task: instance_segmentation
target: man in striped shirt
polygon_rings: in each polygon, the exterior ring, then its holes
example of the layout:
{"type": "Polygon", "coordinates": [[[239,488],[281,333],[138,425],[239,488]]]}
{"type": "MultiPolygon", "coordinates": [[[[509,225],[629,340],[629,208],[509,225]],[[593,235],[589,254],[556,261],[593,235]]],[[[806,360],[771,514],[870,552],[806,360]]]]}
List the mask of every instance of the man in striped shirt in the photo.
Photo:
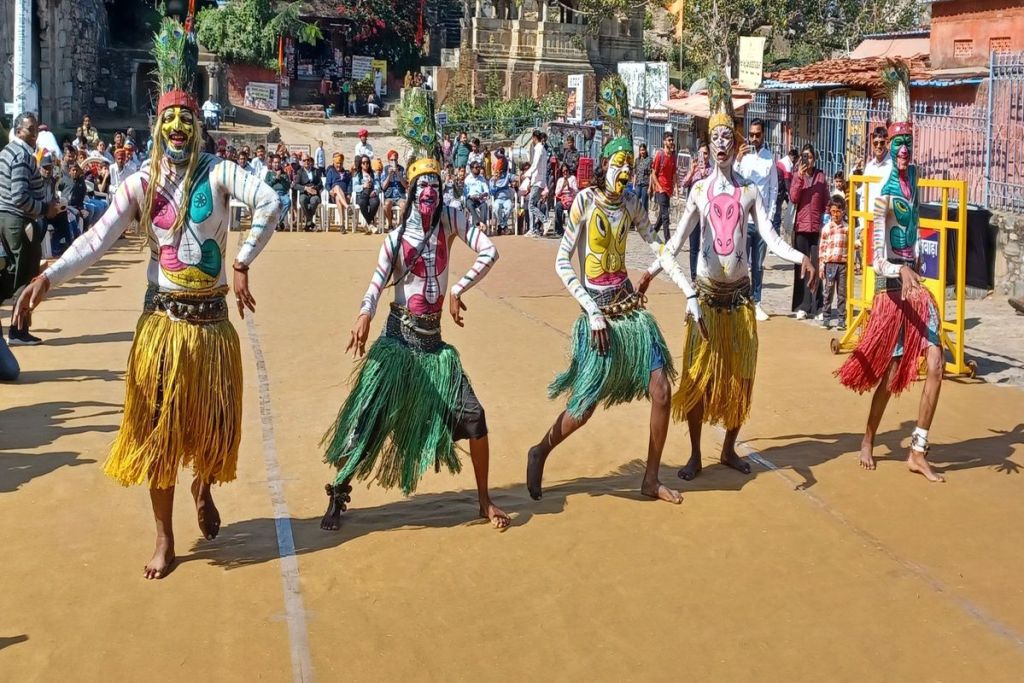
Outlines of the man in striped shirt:
{"type": "MultiPolygon", "coordinates": [[[[33,225],[33,221],[43,217],[54,218],[60,209],[57,200],[46,203],[44,185],[35,156],[35,149],[38,133],[38,121],[34,113],[26,112],[19,115],[14,122],[15,137],[0,153],[0,240],[7,255],[6,269],[0,276],[0,304],[9,296],[16,298],[22,288],[39,273],[43,232],[33,225]]],[[[10,345],[39,344],[41,340],[28,333],[28,323],[16,329],[13,325],[9,332],[10,345]]]]}

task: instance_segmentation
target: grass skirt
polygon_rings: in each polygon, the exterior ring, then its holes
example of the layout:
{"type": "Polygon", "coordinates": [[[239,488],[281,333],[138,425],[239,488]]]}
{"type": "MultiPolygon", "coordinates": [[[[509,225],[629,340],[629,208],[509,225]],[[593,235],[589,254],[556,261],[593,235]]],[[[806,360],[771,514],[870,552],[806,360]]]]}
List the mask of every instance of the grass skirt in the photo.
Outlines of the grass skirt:
{"type": "Polygon", "coordinates": [[[572,334],[572,356],[569,368],[555,378],[548,388],[549,398],[553,398],[568,392],[567,411],[572,417],[578,419],[601,402],[606,407],[650,396],[649,390],[652,362],[657,347],[664,362],[663,368],[670,381],[676,377],[667,345],[653,316],[647,310],[636,310],[626,315],[615,318],[608,318],[610,343],[608,353],[602,357],[591,344],[591,330],[586,314],[581,314],[574,326],[572,334]]]}
{"type": "Polygon", "coordinates": [[[937,307],[931,292],[922,287],[917,290],[917,295],[902,300],[900,290],[882,290],[875,295],[866,328],[851,355],[835,373],[843,385],[860,393],[872,390],[881,382],[891,362],[898,358],[898,367],[888,386],[890,392],[897,395],[905,391],[918,375],[920,358],[929,343],[938,343],[937,307]]]}
{"type": "Polygon", "coordinates": [[[453,438],[453,417],[460,392],[463,372],[459,355],[453,347],[443,343],[437,350],[425,351],[414,349],[399,339],[383,335],[373,344],[365,357],[356,367],[351,391],[332,426],[321,441],[327,444],[325,462],[338,468],[336,483],[341,483],[354,475],[360,480],[372,477],[384,488],[399,486],[406,495],[414,491],[419,480],[429,468],[444,465],[451,473],[459,473],[461,465],[453,438]]]}
{"type": "Polygon", "coordinates": [[[700,334],[699,327],[692,319],[688,320],[682,372],[679,385],[672,402],[673,419],[680,422],[702,400],[704,405],[704,423],[721,425],[726,429],[737,429],[746,421],[750,409],[757,361],[758,341],[754,306],[750,302],[731,308],[721,308],[708,305],[701,301],[701,313],[710,338],[707,342],[700,334]]]}
{"type": "Polygon", "coordinates": [[[166,489],[174,486],[180,469],[188,467],[203,481],[223,483],[234,479],[241,431],[242,391],[243,386],[239,339],[232,324],[226,320],[209,324],[196,324],[172,320],[163,312],[146,312],[139,320],[128,362],[123,422],[104,467],[105,473],[124,486],[148,482],[151,488],[166,489]]]}

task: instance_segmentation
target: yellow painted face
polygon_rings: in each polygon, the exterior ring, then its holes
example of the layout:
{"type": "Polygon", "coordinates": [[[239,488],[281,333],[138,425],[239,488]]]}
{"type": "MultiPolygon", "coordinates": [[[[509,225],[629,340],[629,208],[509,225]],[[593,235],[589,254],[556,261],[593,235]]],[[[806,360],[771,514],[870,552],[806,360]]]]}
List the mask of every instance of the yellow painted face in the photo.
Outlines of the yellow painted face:
{"type": "Polygon", "coordinates": [[[191,145],[195,132],[195,121],[193,113],[187,108],[179,106],[167,107],[162,113],[160,121],[160,130],[165,152],[173,159],[179,159],[184,156],[191,145]]]}
{"type": "Polygon", "coordinates": [[[608,160],[608,164],[605,176],[605,187],[607,192],[614,195],[620,195],[624,193],[629,183],[634,159],[631,153],[624,151],[617,151],[608,160]]]}

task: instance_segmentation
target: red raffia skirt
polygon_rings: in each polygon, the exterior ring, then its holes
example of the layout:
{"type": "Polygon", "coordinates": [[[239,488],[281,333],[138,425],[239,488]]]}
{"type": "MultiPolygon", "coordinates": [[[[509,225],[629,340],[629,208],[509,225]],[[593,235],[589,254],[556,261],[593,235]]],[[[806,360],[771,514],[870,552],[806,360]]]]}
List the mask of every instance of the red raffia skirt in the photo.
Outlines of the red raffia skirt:
{"type": "Polygon", "coordinates": [[[898,367],[888,387],[893,394],[904,392],[918,375],[920,358],[929,344],[938,344],[938,323],[937,306],[931,293],[923,287],[910,297],[902,300],[900,290],[882,290],[875,295],[866,329],[849,359],[834,373],[843,385],[860,393],[872,390],[881,382],[891,362],[898,359],[898,367]]]}

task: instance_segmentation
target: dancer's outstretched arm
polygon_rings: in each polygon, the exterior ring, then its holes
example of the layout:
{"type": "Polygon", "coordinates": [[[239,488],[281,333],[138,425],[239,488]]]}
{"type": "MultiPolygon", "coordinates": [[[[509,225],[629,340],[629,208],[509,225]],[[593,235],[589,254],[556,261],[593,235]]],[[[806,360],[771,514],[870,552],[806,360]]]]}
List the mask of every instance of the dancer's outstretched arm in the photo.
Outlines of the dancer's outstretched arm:
{"type": "MultiPolygon", "coordinates": [[[[772,222],[759,196],[753,202],[755,224],[760,235],[772,253],[776,254],[785,260],[795,264],[802,264],[807,257],[787,243],[782,238],[772,227],[772,222]]],[[[751,185],[747,191],[756,192],[756,186],[751,185]]]]}
{"type": "MultiPolygon", "coordinates": [[[[698,227],[700,215],[696,200],[696,193],[692,191],[677,227],[676,231],[659,255],[659,262],[671,279],[684,293],[688,297],[688,301],[695,301],[695,290],[692,284],[678,264],[676,256],[688,239],[693,230],[698,227]]],[[[696,303],[692,307],[688,305],[687,309],[696,309],[696,303]]],[[[699,311],[694,315],[699,318],[699,311]]],[[[694,314],[694,310],[689,311],[694,314]]]]}
{"type": "Polygon", "coordinates": [[[366,315],[371,320],[375,314],[381,293],[393,274],[393,270],[397,265],[396,260],[398,251],[397,238],[397,230],[387,234],[379,252],[378,261],[367,290],[362,300],[360,311],[360,316],[366,315]]]}
{"type": "Polygon", "coordinates": [[[224,161],[219,163],[211,169],[211,184],[216,194],[223,193],[248,206],[252,212],[252,227],[236,258],[237,262],[248,267],[264,247],[274,233],[274,226],[278,226],[281,207],[277,193],[269,186],[254,176],[242,170],[236,163],[224,161]]]}
{"type": "Polygon", "coordinates": [[[888,260],[886,245],[886,221],[890,204],[889,196],[880,196],[875,199],[874,208],[872,239],[872,261],[874,269],[879,276],[889,278],[897,278],[901,277],[902,264],[894,263],[888,260]]]}
{"type": "Polygon", "coordinates": [[[47,288],[55,287],[79,275],[96,262],[118,239],[133,220],[139,216],[144,193],[141,173],[135,173],[127,178],[116,191],[110,206],[95,225],[76,239],[57,262],[51,265],[43,274],[48,283],[47,288]]]}
{"type": "Polygon", "coordinates": [[[572,254],[576,251],[580,232],[583,228],[582,223],[583,208],[582,203],[584,197],[591,194],[584,192],[576,196],[570,208],[565,227],[565,231],[560,242],[555,261],[555,270],[566,288],[588,315],[591,331],[595,332],[606,329],[607,323],[597,304],[589,294],[578,278],[572,264],[572,254]]]}

